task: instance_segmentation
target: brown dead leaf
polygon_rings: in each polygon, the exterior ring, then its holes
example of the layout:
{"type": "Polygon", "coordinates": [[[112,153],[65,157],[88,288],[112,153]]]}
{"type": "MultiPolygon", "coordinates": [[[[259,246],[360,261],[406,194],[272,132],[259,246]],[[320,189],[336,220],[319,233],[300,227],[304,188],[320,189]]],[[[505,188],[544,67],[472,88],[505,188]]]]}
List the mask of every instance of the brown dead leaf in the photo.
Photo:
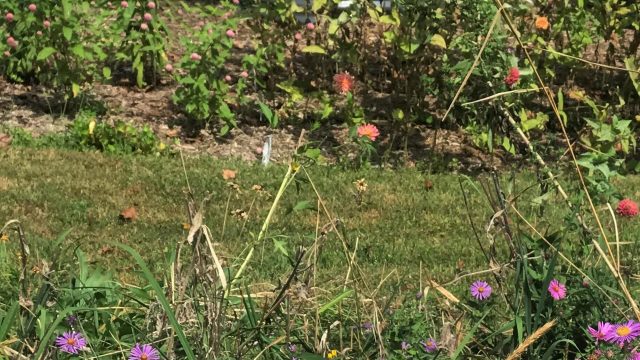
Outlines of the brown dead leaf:
{"type": "Polygon", "coordinates": [[[100,255],[104,255],[113,253],[114,249],[113,247],[107,245],[103,245],[98,251],[99,256],[100,255]]]}
{"type": "Polygon", "coordinates": [[[131,207],[124,209],[120,214],[120,218],[123,220],[128,221],[132,221],[137,219],[137,212],[135,207],[131,207]]]}
{"type": "Polygon", "coordinates": [[[170,129],[165,132],[165,135],[169,138],[174,138],[178,136],[179,134],[179,130],[176,128],[172,129],[170,129]]]}
{"type": "Polygon", "coordinates": [[[236,171],[229,169],[223,169],[222,176],[224,180],[228,180],[235,179],[236,175],[236,171]]]}
{"type": "Polygon", "coordinates": [[[12,138],[8,134],[0,133],[0,148],[8,147],[11,143],[12,142],[12,138]]]}

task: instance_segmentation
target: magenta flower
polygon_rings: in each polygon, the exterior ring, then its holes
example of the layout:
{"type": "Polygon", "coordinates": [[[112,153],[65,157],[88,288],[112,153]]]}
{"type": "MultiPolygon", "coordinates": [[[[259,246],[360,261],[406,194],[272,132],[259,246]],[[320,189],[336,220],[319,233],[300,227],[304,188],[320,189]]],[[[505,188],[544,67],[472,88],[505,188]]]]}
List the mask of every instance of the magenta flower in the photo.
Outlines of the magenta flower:
{"type": "Polygon", "coordinates": [[[307,30],[313,31],[315,28],[315,24],[311,23],[313,22],[308,22],[306,25],[307,30]]]}
{"type": "Polygon", "coordinates": [[[627,323],[621,324],[615,324],[608,332],[605,338],[606,341],[619,344],[621,346],[636,339],[640,334],[640,323],[630,319],[627,323]]]}
{"type": "Polygon", "coordinates": [[[153,20],[153,16],[149,13],[145,13],[143,16],[145,22],[151,22],[153,20]]]}
{"type": "Polygon", "coordinates": [[[35,4],[31,3],[28,7],[28,10],[33,13],[35,13],[37,9],[37,6],[35,4]]]}
{"type": "Polygon", "coordinates": [[[16,48],[18,46],[18,42],[12,37],[11,36],[7,38],[7,45],[12,48],[16,48]]]}
{"type": "Polygon", "coordinates": [[[150,345],[146,344],[143,345],[137,344],[131,351],[130,355],[129,360],[159,360],[160,358],[158,351],[150,345]]]}
{"type": "Polygon", "coordinates": [[[121,1],[121,7],[124,8],[128,8],[128,2],[126,1],[121,1]]]}
{"type": "Polygon", "coordinates": [[[147,8],[151,9],[155,9],[156,5],[155,2],[151,1],[150,0],[147,4],[147,8]]]}
{"type": "Polygon", "coordinates": [[[78,354],[78,351],[83,349],[87,345],[86,339],[83,338],[82,335],[74,331],[75,332],[65,332],[57,338],[55,342],[58,347],[60,351],[71,354],[78,354]]]}
{"type": "Polygon", "coordinates": [[[599,341],[604,341],[606,337],[611,330],[612,329],[612,325],[610,323],[606,322],[598,322],[598,326],[597,329],[591,328],[593,327],[588,327],[588,330],[591,336],[595,339],[596,343],[599,341]]]}
{"type": "Polygon", "coordinates": [[[14,19],[14,14],[10,12],[8,12],[7,14],[6,12],[5,18],[7,22],[12,22],[14,19]]]}
{"type": "Polygon", "coordinates": [[[549,292],[553,299],[557,301],[560,300],[564,299],[566,296],[566,286],[555,279],[553,279],[550,283],[548,289],[549,292]]]}
{"type": "Polygon", "coordinates": [[[629,360],[640,360],[640,353],[635,351],[632,351],[630,355],[629,360]]]}
{"type": "Polygon", "coordinates": [[[486,282],[484,281],[476,281],[471,285],[470,289],[472,296],[476,298],[478,300],[485,300],[489,298],[491,294],[492,290],[491,286],[486,282]]]}
{"type": "Polygon", "coordinates": [[[231,38],[235,37],[236,34],[235,33],[232,29],[229,29],[226,31],[226,35],[231,38]]]}
{"type": "Polygon", "coordinates": [[[432,338],[428,338],[427,340],[419,342],[422,345],[425,352],[430,353],[434,352],[438,349],[436,341],[432,338]]]}

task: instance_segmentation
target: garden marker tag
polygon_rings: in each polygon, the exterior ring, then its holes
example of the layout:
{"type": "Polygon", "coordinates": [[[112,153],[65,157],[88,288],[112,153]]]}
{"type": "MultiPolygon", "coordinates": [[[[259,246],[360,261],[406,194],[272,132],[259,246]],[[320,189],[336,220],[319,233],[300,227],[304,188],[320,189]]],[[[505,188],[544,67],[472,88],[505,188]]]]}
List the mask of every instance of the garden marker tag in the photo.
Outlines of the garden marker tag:
{"type": "Polygon", "coordinates": [[[269,163],[271,154],[272,142],[272,135],[268,135],[264,144],[263,143],[262,160],[262,164],[266,166],[269,163]]]}

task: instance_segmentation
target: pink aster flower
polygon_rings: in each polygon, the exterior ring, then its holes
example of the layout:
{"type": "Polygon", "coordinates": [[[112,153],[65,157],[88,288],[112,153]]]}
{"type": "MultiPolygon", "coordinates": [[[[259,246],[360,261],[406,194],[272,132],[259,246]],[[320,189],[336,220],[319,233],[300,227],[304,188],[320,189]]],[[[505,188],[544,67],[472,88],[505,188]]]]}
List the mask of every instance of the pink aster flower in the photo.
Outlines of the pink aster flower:
{"type": "Polygon", "coordinates": [[[231,38],[235,37],[236,34],[235,33],[232,29],[229,29],[226,31],[226,35],[231,38]]]}
{"type": "Polygon", "coordinates": [[[143,31],[147,31],[148,29],[149,28],[147,23],[141,23],[140,28],[143,31]]]}
{"type": "Polygon", "coordinates": [[[49,20],[44,20],[43,23],[44,28],[46,29],[50,28],[51,24],[49,20]]]}
{"type": "Polygon", "coordinates": [[[153,20],[153,16],[149,13],[145,13],[143,16],[145,22],[151,22],[153,20]]]}
{"type": "Polygon", "coordinates": [[[375,141],[378,136],[380,135],[379,131],[375,125],[371,124],[365,124],[358,127],[357,130],[358,137],[365,137],[372,141],[375,141]]]}
{"type": "Polygon", "coordinates": [[[512,87],[519,81],[520,73],[518,68],[516,67],[511,67],[508,74],[505,78],[504,81],[507,86],[512,87]]]}
{"type": "Polygon", "coordinates": [[[594,338],[597,344],[600,341],[604,341],[606,337],[612,328],[611,324],[607,322],[598,322],[598,326],[597,329],[591,328],[593,327],[588,327],[588,331],[593,338],[594,338]]]}
{"type": "Polygon", "coordinates": [[[626,198],[619,202],[616,211],[619,215],[627,217],[633,217],[637,215],[638,215],[639,211],[638,204],[633,201],[633,200],[626,198]]]}
{"type": "Polygon", "coordinates": [[[193,53],[190,55],[190,59],[194,61],[197,61],[201,60],[201,56],[197,53],[193,53]]]}
{"type": "Polygon", "coordinates": [[[313,31],[315,28],[315,24],[311,23],[313,22],[308,22],[306,25],[307,30],[313,31]]]}
{"type": "Polygon", "coordinates": [[[128,2],[126,1],[121,1],[121,7],[124,8],[128,8],[128,2]]]}
{"type": "Polygon", "coordinates": [[[626,323],[622,324],[617,324],[613,325],[607,334],[605,339],[609,342],[618,344],[622,346],[626,343],[630,342],[637,338],[640,334],[640,323],[634,320],[630,320],[626,323]]]}
{"type": "Polygon", "coordinates": [[[438,349],[436,341],[432,338],[428,338],[427,340],[419,342],[422,345],[425,352],[430,353],[434,352],[438,349]]]}
{"type": "Polygon", "coordinates": [[[632,351],[630,354],[629,360],[640,360],[640,352],[632,351]]]}
{"type": "Polygon", "coordinates": [[[550,283],[548,289],[548,290],[550,294],[553,298],[556,301],[564,299],[566,296],[566,286],[555,279],[553,279],[550,283]]]}
{"type": "Polygon", "coordinates": [[[150,345],[146,344],[143,345],[137,344],[131,351],[130,355],[129,360],[159,360],[160,358],[158,351],[150,345]]]}
{"type": "Polygon", "coordinates": [[[249,75],[247,71],[243,71],[240,73],[240,77],[245,78],[245,79],[249,77],[249,75]]]}
{"type": "Polygon", "coordinates": [[[65,332],[57,338],[55,342],[58,347],[60,351],[71,354],[78,354],[78,351],[84,348],[87,343],[85,338],[80,334],[76,332],[65,332]]]}
{"type": "Polygon", "coordinates": [[[7,12],[5,16],[5,20],[8,22],[12,22],[14,19],[14,14],[10,12],[7,12]]]}
{"type": "Polygon", "coordinates": [[[33,13],[36,12],[37,8],[38,7],[34,4],[32,3],[28,6],[28,10],[33,13]]]}
{"type": "Polygon", "coordinates": [[[155,9],[156,7],[156,6],[155,2],[151,1],[150,0],[147,4],[147,8],[151,9],[155,9]]]}
{"type": "Polygon", "coordinates": [[[476,298],[478,300],[485,300],[489,298],[491,294],[492,290],[491,286],[486,282],[484,281],[476,281],[471,285],[470,289],[472,296],[476,298]]]}

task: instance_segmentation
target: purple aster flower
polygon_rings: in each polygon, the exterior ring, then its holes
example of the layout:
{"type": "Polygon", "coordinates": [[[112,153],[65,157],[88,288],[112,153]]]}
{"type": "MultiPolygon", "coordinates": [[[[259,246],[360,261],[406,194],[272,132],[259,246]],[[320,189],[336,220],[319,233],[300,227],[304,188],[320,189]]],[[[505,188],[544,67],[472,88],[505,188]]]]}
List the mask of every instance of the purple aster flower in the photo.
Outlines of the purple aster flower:
{"type": "Polygon", "coordinates": [[[428,338],[427,340],[423,341],[420,342],[423,347],[424,351],[428,353],[431,353],[437,350],[437,345],[436,341],[432,338],[428,338]]]}
{"type": "Polygon", "coordinates": [[[490,297],[492,290],[491,286],[486,282],[484,281],[476,281],[471,285],[470,289],[472,296],[476,298],[478,300],[485,300],[490,297]]]}
{"type": "Polygon", "coordinates": [[[625,345],[624,344],[632,341],[640,335],[640,323],[630,319],[627,323],[621,324],[617,324],[613,325],[606,335],[605,340],[612,343],[616,343],[621,346],[625,345]]]}
{"type": "Polygon", "coordinates": [[[404,341],[402,341],[400,346],[402,351],[406,351],[410,348],[410,344],[408,342],[404,341]]]}
{"type": "Polygon", "coordinates": [[[595,339],[596,343],[598,343],[598,341],[603,341],[606,339],[607,335],[611,330],[612,329],[612,325],[610,323],[606,322],[598,322],[598,326],[597,329],[591,328],[593,327],[588,327],[588,331],[593,338],[595,339]]]}
{"type": "Polygon", "coordinates": [[[553,279],[550,283],[548,289],[549,292],[553,299],[557,301],[560,300],[564,299],[566,296],[566,286],[555,279],[553,279]]]}
{"type": "Polygon", "coordinates": [[[419,300],[423,298],[424,294],[422,291],[418,291],[416,294],[416,300],[419,300]]]}
{"type": "Polygon", "coordinates": [[[362,324],[362,328],[366,331],[371,331],[373,328],[373,324],[369,321],[367,321],[362,324]]]}
{"type": "Polygon", "coordinates": [[[60,351],[65,352],[71,354],[78,354],[78,351],[83,349],[87,343],[85,338],[80,334],[74,331],[72,332],[64,332],[62,336],[57,337],[55,342],[58,347],[60,351]]]}
{"type": "Polygon", "coordinates": [[[295,344],[290,344],[292,343],[288,344],[288,348],[289,352],[294,353],[298,352],[297,351],[297,345],[295,344]]]}
{"type": "Polygon", "coordinates": [[[131,351],[130,355],[129,360],[159,360],[160,358],[158,351],[149,344],[139,345],[141,344],[137,344],[131,351]]]}
{"type": "Polygon", "coordinates": [[[640,360],[640,352],[632,351],[630,354],[629,360],[640,360]]]}

